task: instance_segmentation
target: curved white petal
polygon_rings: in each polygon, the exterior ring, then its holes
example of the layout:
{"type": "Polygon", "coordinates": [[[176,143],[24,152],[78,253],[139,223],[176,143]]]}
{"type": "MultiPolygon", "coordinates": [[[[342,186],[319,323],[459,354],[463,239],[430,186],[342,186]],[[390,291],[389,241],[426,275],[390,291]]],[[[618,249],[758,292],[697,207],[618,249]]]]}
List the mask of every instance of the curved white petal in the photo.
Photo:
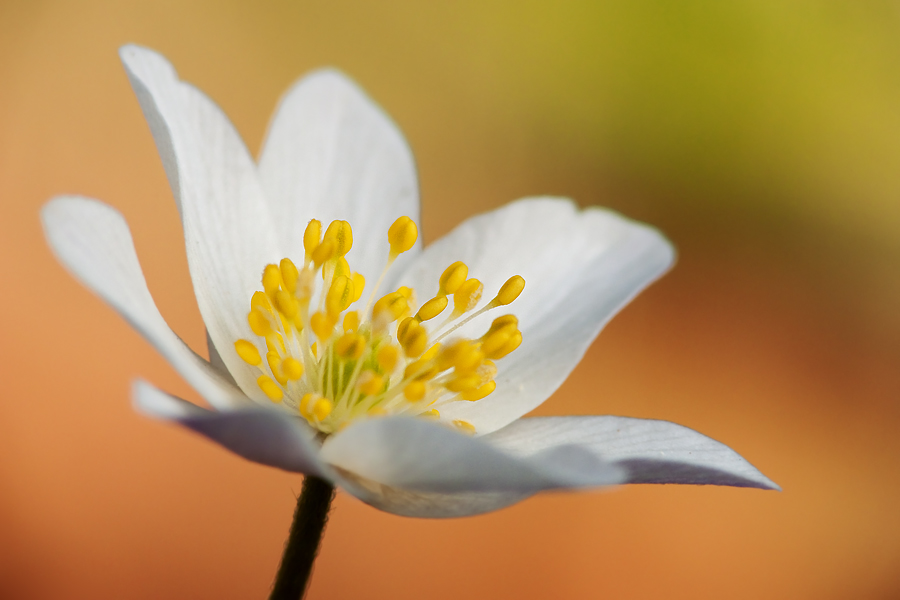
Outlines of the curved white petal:
{"type": "Polygon", "coordinates": [[[159,312],[146,285],[127,224],[121,214],[114,209],[98,201],[81,197],[58,197],[47,203],[41,211],[42,222],[49,245],[59,260],[73,275],[107,302],[147,339],[198,392],[213,406],[224,408],[247,404],[248,400],[242,392],[219,374],[209,363],[197,355],[172,332],[159,312]]]}
{"type": "Polygon", "coordinates": [[[260,288],[261,273],[266,264],[279,261],[282,256],[280,241],[257,177],[256,167],[239,136],[226,117],[213,102],[197,89],[179,80],[172,66],[160,54],[130,44],[121,48],[120,55],[155,139],[182,217],[188,261],[200,311],[212,339],[229,371],[247,395],[262,402],[266,399],[255,383],[255,372],[238,357],[232,346],[235,340],[252,335],[246,320],[251,294],[260,288]]]}
{"type": "Polygon", "coordinates": [[[624,469],[627,473],[626,483],[661,483],[721,485],[779,490],[779,486],[764,475],[729,447],[691,429],[671,422],[611,416],[564,416],[523,418],[484,437],[485,441],[515,455],[530,456],[563,445],[576,445],[591,452],[624,469]]]}
{"type": "Polygon", "coordinates": [[[322,458],[334,466],[385,485],[414,491],[443,493],[486,492],[532,493],[543,490],[613,485],[623,481],[623,473],[594,454],[576,446],[559,446],[525,456],[515,457],[498,450],[482,440],[456,432],[443,425],[412,418],[390,417],[368,420],[355,424],[327,439],[322,448],[322,458]]]}
{"type": "Polygon", "coordinates": [[[452,261],[463,260],[469,267],[469,276],[480,279],[484,285],[483,305],[490,301],[510,275],[520,274],[526,281],[525,290],[511,306],[494,309],[458,330],[460,335],[479,338],[494,317],[509,313],[517,315],[524,340],[518,349],[498,362],[497,391],[479,402],[460,402],[440,408],[441,416],[469,421],[481,435],[500,428],[541,404],[567,377],[606,322],[630,300],[671,266],[675,252],[659,231],[607,210],[592,208],[580,210],[569,200],[549,198],[519,200],[492,212],[471,218],[429,247],[400,279],[426,296],[436,292],[439,275],[452,261]]]}
{"type": "Polygon", "coordinates": [[[293,417],[281,411],[252,406],[242,410],[231,410],[223,412],[210,411],[165,393],[146,382],[139,380],[134,383],[133,392],[135,407],[139,412],[158,419],[176,422],[204,436],[237,454],[249,460],[289,471],[331,478],[331,472],[320,459],[318,443],[314,440],[315,432],[298,417],[293,417]]]}
{"type": "MultiPolygon", "coordinates": [[[[405,215],[419,223],[418,185],[412,154],[399,130],[385,113],[351,80],[336,70],[323,69],[305,76],[284,95],[270,126],[259,161],[259,173],[281,237],[287,245],[288,255],[297,260],[303,257],[302,235],[310,219],[320,219],[325,227],[331,220],[342,219],[351,223],[354,235],[353,247],[347,257],[351,267],[365,276],[368,289],[374,284],[386,263],[388,252],[387,230],[395,219],[405,215]]],[[[404,264],[418,249],[418,243],[416,249],[400,256],[391,273],[401,272],[404,264]]]]}

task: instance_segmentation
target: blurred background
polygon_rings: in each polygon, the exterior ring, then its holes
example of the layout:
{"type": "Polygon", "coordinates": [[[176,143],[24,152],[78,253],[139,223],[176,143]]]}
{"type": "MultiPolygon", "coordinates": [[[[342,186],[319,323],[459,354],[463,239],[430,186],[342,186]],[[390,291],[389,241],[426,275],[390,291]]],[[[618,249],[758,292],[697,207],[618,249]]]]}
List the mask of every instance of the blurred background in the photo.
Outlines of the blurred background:
{"type": "Polygon", "coordinates": [[[726,442],[784,487],[784,492],[639,485],[601,493],[543,495],[490,515],[450,521],[413,520],[386,515],[339,493],[312,585],[310,598],[900,598],[900,54],[900,3],[881,1],[503,1],[413,2],[158,0],[154,2],[1,0],[0,5],[0,489],[0,598],[253,598],[268,594],[301,477],[245,462],[186,432],[141,418],[130,409],[129,382],[139,375],[192,400],[195,396],[146,342],[59,267],[44,244],[37,210],[53,194],[71,192],[101,198],[126,214],[150,285],[163,314],[186,341],[205,354],[203,330],[188,277],[178,216],[151,138],[116,54],[117,46],[132,41],[158,49],[227,111],[251,149],[258,149],[278,95],[297,77],[316,66],[335,65],[354,77],[392,115],[411,143],[420,171],[425,241],[432,241],[468,216],[525,195],[564,194],[584,205],[605,205],[662,228],[679,249],[679,264],[610,323],[570,379],[538,414],[613,414],[673,420],[726,442]]]}

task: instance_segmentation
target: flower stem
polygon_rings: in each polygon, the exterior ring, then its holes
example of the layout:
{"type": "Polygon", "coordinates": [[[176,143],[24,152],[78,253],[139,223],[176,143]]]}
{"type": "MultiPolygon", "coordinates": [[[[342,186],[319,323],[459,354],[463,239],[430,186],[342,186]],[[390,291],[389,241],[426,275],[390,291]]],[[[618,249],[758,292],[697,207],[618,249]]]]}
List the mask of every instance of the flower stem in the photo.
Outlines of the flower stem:
{"type": "Polygon", "coordinates": [[[328,515],[335,492],[334,486],[325,480],[312,476],[306,476],[303,481],[302,490],[295,509],[291,528],[269,600],[298,600],[304,596],[327,521],[328,515]]]}

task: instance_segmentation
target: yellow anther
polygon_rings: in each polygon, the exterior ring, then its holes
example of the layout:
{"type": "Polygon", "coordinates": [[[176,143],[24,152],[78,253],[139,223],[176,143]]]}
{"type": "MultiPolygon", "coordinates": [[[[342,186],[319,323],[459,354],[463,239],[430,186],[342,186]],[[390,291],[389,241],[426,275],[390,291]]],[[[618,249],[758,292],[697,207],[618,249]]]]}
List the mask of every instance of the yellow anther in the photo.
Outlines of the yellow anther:
{"type": "Polygon", "coordinates": [[[317,348],[317,344],[315,341],[310,347],[311,352],[314,357],[318,358],[317,348]]]}
{"type": "Polygon", "coordinates": [[[503,328],[485,336],[481,346],[481,350],[487,358],[497,359],[496,353],[500,350],[505,347],[510,340],[512,335],[516,330],[507,328],[503,328]]]}
{"type": "Polygon", "coordinates": [[[446,296],[438,296],[424,303],[420,308],[416,315],[416,319],[421,322],[432,319],[439,315],[447,306],[449,301],[446,296]]]}
{"type": "Polygon", "coordinates": [[[251,309],[258,309],[272,313],[272,305],[267,295],[261,291],[255,291],[251,298],[251,309]]]}
{"type": "Polygon", "coordinates": [[[399,340],[406,355],[411,358],[419,357],[425,351],[427,344],[427,331],[413,319],[406,331],[403,339],[399,340]]]}
{"type": "Polygon", "coordinates": [[[299,279],[299,271],[292,261],[288,258],[283,258],[280,262],[280,268],[284,289],[292,294],[296,292],[298,279],[299,279]]]}
{"type": "Polygon", "coordinates": [[[331,337],[333,333],[336,321],[331,320],[325,313],[317,312],[310,317],[310,326],[313,331],[320,340],[324,341],[331,337]]]}
{"type": "Polygon", "coordinates": [[[335,278],[326,296],[325,303],[326,312],[333,321],[337,321],[341,312],[347,308],[351,302],[353,293],[353,283],[349,278],[342,276],[335,278]]]}
{"type": "Polygon", "coordinates": [[[403,393],[406,399],[411,402],[417,402],[423,399],[427,390],[425,383],[421,381],[414,381],[407,384],[404,388],[403,393]]]}
{"type": "Polygon", "coordinates": [[[444,271],[439,280],[440,294],[446,295],[455,293],[466,280],[468,273],[468,268],[466,264],[461,261],[457,261],[452,264],[444,271]]]}
{"type": "Polygon", "coordinates": [[[283,399],[283,391],[271,378],[266,375],[262,375],[257,379],[257,383],[260,388],[271,401],[278,403],[283,399]]]}
{"type": "Polygon", "coordinates": [[[476,431],[475,427],[471,423],[461,420],[454,420],[453,425],[461,432],[470,435],[475,435],[476,431]]]}
{"type": "Polygon", "coordinates": [[[460,396],[463,400],[472,401],[476,401],[481,399],[492,393],[496,388],[496,382],[492,380],[474,390],[461,392],[460,396]]]}
{"type": "Polygon", "coordinates": [[[397,293],[398,293],[408,300],[412,298],[414,293],[412,289],[406,286],[402,286],[397,289],[397,293]]]}
{"type": "Polygon", "coordinates": [[[483,284],[478,280],[473,278],[467,280],[461,284],[454,294],[454,315],[458,316],[473,309],[477,304],[481,297],[483,290],[483,284]]]}
{"type": "Polygon", "coordinates": [[[419,359],[406,366],[403,377],[405,379],[430,380],[438,373],[437,367],[427,361],[419,359]]]}
{"type": "Polygon", "coordinates": [[[316,250],[320,243],[321,235],[321,222],[315,219],[311,219],[307,226],[304,233],[303,242],[306,255],[306,262],[308,263],[311,258],[314,251],[316,250]]]}
{"type": "Polygon", "coordinates": [[[421,413],[417,416],[424,418],[431,419],[440,419],[440,412],[436,409],[431,409],[431,410],[421,413]]]}
{"type": "Polygon", "coordinates": [[[390,374],[395,368],[399,359],[399,351],[396,346],[389,344],[385,344],[379,348],[376,355],[376,359],[379,366],[384,372],[390,374]]]}
{"type": "Polygon", "coordinates": [[[403,216],[395,220],[396,221],[389,227],[388,234],[388,238],[390,245],[390,256],[389,260],[394,260],[398,255],[411,249],[416,242],[418,234],[417,227],[413,220],[407,216],[403,216]]]}
{"type": "Polygon", "coordinates": [[[279,333],[273,331],[265,337],[266,344],[268,352],[274,351],[283,354],[287,351],[286,350],[283,338],[279,333]]]}
{"type": "Polygon", "coordinates": [[[312,416],[315,407],[319,400],[324,400],[321,395],[311,392],[307,394],[304,394],[297,406],[297,410],[301,412],[299,413],[308,419],[312,416]]]}
{"type": "Polygon", "coordinates": [[[261,364],[262,360],[259,352],[257,348],[254,344],[246,340],[240,339],[235,342],[235,349],[240,358],[245,362],[253,366],[257,366],[261,364]]]}
{"type": "Polygon", "coordinates": [[[262,284],[266,295],[271,298],[279,289],[283,282],[281,272],[278,266],[273,264],[269,264],[264,269],[262,277],[262,284]]]}
{"type": "Polygon", "coordinates": [[[333,240],[335,244],[335,255],[341,257],[347,254],[352,246],[353,238],[351,226],[347,221],[335,220],[330,223],[324,235],[323,243],[327,240],[333,240]]]}
{"type": "Polygon", "coordinates": [[[497,374],[498,370],[494,362],[490,360],[484,360],[482,364],[478,369],[477,372],[485,381],[493,379],[497,374]]]}
{"type": "Polygon", "coordinates": [[[336,354],[341,358],[347,360],[352,360],[359,359],[362,355],[366,346],[366,341],[363,336],[355,333],[344,333],[334,344],[334,349],[336,354]]]}
{"type": "Polygon", "coordinates": [[[303,364],[295,358],[291,357],[286,357],[281,365],[281,371],[288,380],[299,380],[302,376],[304,372],[303,364]]]}
{"type": "Polygon", "coordinates": [[[359,327],[359,316],[356,310],[347,312],[344,317],[343,324],[343,328],[345,332],[350,331],[357,331],[359,327]]]}
{"type": "Polygon", "coordinates": [[[455,372],[459,374],[475,372],[483,363],[485,359],[485,355],[483,352],[472,345],[468,345],[456,358],[454,364],[455,372]]]}
{"type": "Polygon", "coordinates": [[[328,417],[332,411],[333,405],[331,401],[326,398],[320,398],[314,405],[312,409],[312,415],[316,420],[321,421],[328,417]]]}
{"type": "Polygon", "coordinates": [[[288,380],[281,370],[281,357],[277,352],[269,351],[266,355],[266,359],[269,367],[274,377],[279,384],[284,385],[286,384],[288,380]]]}
{"type": "Polygon", "coordinates": [[[269,319],[265,316],[261,310],[257,309],[252,309],[248,315],[248,322],[251,329],[256,335],[265,336],[273,332],[269,319]]]}
{"type": "Polygon", "coordinates": [[[288,319],[292,319],[298,312],[299,308],[299,302],[288,292],[284,290],[278,290],[273,297],[273,303],[278,312],[288,319]]]}
{"type": "Polygon", "coordinates": [[[441,343],[434,343],[420,358],[420,360],[425,361],[432,361],[437,355],[440,351],[441,347],[441,343]]]}
{"type": "Polygon", "coordinates": [[[516,330],[518,323],[518,318],[511,314],[507,314],[494,319],[485,337],[499,330],[511,327],[516,330]]]}
{"type": "Polygon", "coordinates": [[[521,332],[516,330],[509,338],[506,344],[494,352],[489,358],[499,359],[504,357],[516,349],[520,346],[523,338],[521,332]]]}
{"type": "Polygon", "coordinates": [[[323,241],[312,251],[311,256],[315,269],[319,269],[322,265],[322,264],[331,259],[336,255],[336,243],[332,240],[327,239],[323,241]]]}
{"type": "Polygon", "coordinates": [[[377,321],[383,321],[387,323],[395,321],[408,311],[408,305],[407,298],[398,291],[386,295],[377,301],[373,308],[373,319],[377,321]]]}
{"type": "Polygon", "coordinates": [[[360,375],[357,381],[357,388],[362,394],[370,396],[380,393],[384,387],[384,379],[373,371],[369,370],[365,370],[360,375]]]}
{"type": "Polygon", "coordinates": [[[359,273],[352,273],[351,280],[353,284],[353,292],[352,302],[358,301],[362,295],[363,291],[365,287],[365,277],[359,273]]]}
{"type": "Polygon", "coordinates": [[[476,390],[484,383],[481,377],[476,374],[469,374],[456,377],[447,382],[444,386],[449,390],[455,392],[463,392],[476,390]]]}
{"type": "Polygon", "coordinates": [[[507,305],[513,302],[522,292],[525,286],[525,282],[524,278],[518,275],[514,275],[505,282],[501,287],[497,295],[491,302],[492,306],[498,306],[507,305]]]}
{"type": "Polygon", "coordinates": [[[412,317],[406,317],[400,321],[397,328],[396,337],[399,343],[403,344],[407,334],[411,327],[418,326],[418,322],[412,317]]]}

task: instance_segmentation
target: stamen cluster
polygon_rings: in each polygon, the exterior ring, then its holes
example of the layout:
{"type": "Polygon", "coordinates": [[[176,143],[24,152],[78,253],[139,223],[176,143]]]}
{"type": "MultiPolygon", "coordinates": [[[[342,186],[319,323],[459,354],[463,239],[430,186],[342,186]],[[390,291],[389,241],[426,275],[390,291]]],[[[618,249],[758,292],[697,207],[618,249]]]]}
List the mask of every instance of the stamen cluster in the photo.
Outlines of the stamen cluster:
{"type": "MultiPolygon", "coordinates": [[[[448,338],[454,331],[483,312],[512,303],[524,289],[525,280],[517,275],[507,280],[489,303],[475,312],[484,290],[481,281],[468,277],[468,267],[460,260],[450,265],[439,278],[437,295],[417,307],[415,290],[403,286],[375,300],[379,286],[398,255],[411,249],[417,240],[417,227],[409,217],[399,217],[388,230],[389,258],[362,311],[348,309],[363,296],[365,277],[351,270],[345,257],[352,247],[353,235],[348,221],[333,221],[322,235],[322,224],[314,218],[307,226],[303,237],[305,256],[300,269],[288,258],[266,266],[261,277],[263,290],[253,293],[247,320],[258,340],[237,339],[234,348],[242,360],[258,369],[257,385],[270,400],[296,410],[316,429],[328,435],[358,418],[394,414],[440,419],[439,407],[453,401],[477,401],[495,391],[496,361],[506,356],[522,343],[517,317],[509,313],[495,319],[486,333],[477,339],[448,338]],[[432,322],[451,306],[451,312],[438,326],[432,322]],[[317,296],[316,289],[320,276],[323,284],[317,296]]],[[[460,430],[475,433],[473,425],[456,419],[452,424],[460,430]]]]}

